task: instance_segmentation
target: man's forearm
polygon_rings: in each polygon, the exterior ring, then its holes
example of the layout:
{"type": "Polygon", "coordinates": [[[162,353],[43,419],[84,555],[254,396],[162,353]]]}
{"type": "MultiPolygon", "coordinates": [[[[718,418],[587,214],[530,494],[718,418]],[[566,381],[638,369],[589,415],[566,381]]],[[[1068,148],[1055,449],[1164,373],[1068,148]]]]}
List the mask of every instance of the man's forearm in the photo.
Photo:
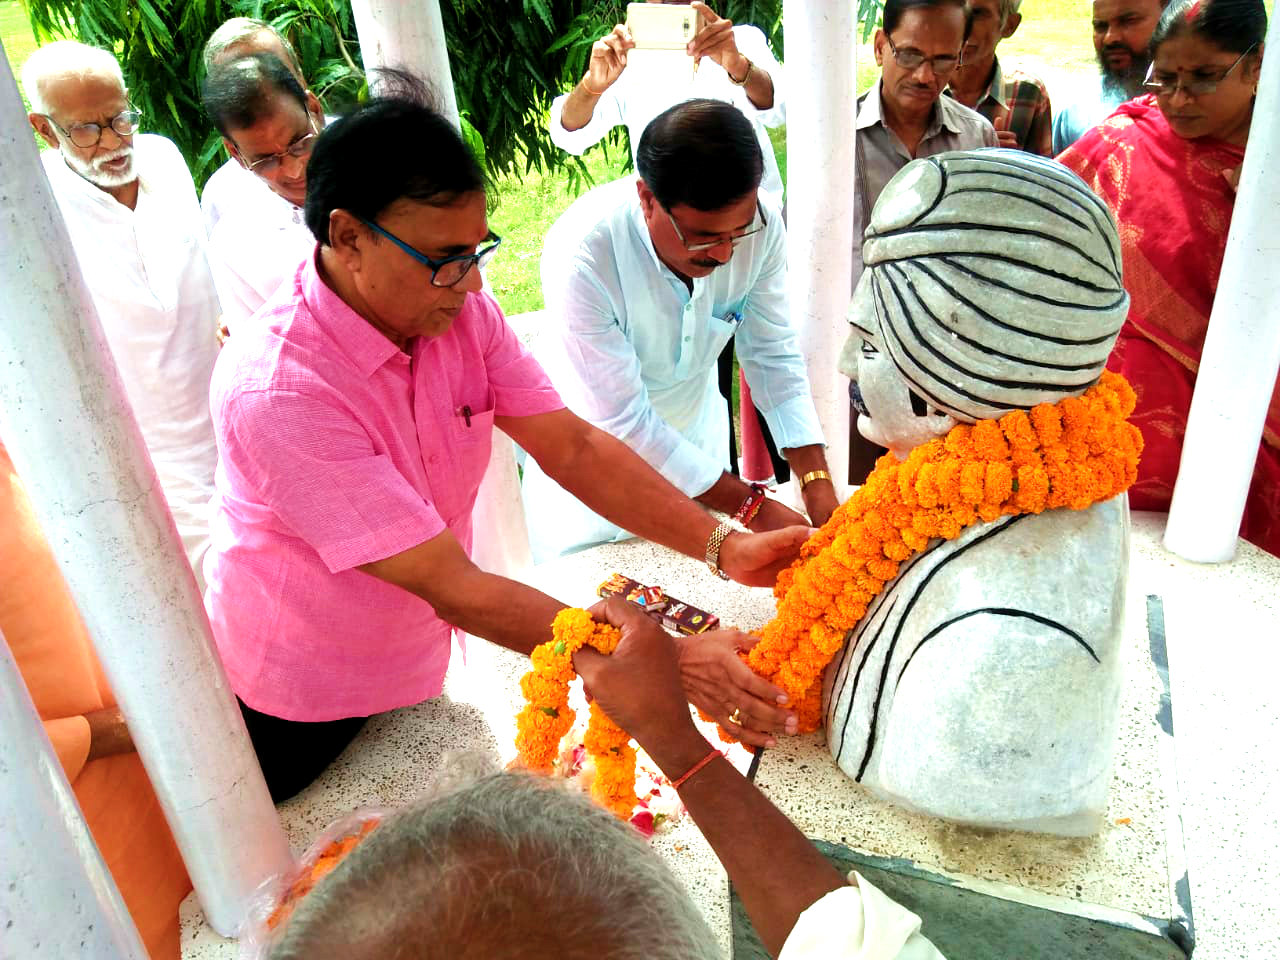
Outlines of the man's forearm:
{"type": "MultiPolygon", "coordinates": [[[[776,957],[800,914],[824,895],[845,885],[845,880],[789,820],[725,759],[715,759],[682,785],[679,796],[727,872],[766,948],[776,957]]],[[[669,778],[677,778],[706,756],[711,746],[689,725],[685,731],[647,739],[640,744],[669,778]]]]}
{"type": "Polygon", "coordinates": [[[740,81],[743,77],[743,73],[747,73],[744,91],[753,105],[759,110],[770,110],[774,104],[774,88],[771,75],[763,68],[739,53],[740,61],[729,70],[731,77],[740,81]]]}
{"type": "Polygon", "coordinates": [[[593,510],[612,522],[647,540],[672,548],[688,556],[701,559],[710,536],[718,522],[669,483],[623,442],[598,428],[590,428],[583,436],[570,457],[558,465],[541,464],[549,476],[593,510]]]}
{"type": "Polygon", "coordinates": [[[723,472],[710,489],[694,498],[709,508],[731,516],[737,512],[751,492],[750,486],[743,480],[727,472],[723,472]]]}
{"type": "Polygon", "coordinates": [[[600,94],[588,91],[585,80],[579,82],[569,94],[563,106],[561,114],[561,123],[565,130],[574,131],[586,126],[592,119],[600,94]]]}
{"type": "Polygon", "coordinates": [[[499,645],[527,655],[538,645],[552,638],[551,623],[565,604],[527,585],[477,570],[444,599],[437,598],[434,607],[438,616],[455,627],[499,645]]]}

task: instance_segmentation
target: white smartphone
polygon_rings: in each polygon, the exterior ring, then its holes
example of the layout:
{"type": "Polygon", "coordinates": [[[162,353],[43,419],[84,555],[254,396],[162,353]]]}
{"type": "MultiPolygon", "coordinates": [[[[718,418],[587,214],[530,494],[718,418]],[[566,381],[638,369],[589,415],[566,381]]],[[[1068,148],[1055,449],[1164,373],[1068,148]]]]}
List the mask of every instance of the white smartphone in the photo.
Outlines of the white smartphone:
{"type": "Polygon", "coordinates": [[[638,49],[651,50],[678,50],[683,51],[701,28],[701,19],[691,5],[658,3],[634,2],[628,4],[626,25],[638,49]]]}

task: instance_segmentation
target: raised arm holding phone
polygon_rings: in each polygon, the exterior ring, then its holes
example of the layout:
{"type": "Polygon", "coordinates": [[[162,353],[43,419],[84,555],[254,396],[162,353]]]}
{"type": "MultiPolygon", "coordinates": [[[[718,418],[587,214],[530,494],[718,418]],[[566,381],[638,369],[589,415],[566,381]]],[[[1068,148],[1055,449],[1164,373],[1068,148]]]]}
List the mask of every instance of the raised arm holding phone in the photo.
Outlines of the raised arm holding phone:
{"type": "Polygon", "coordinates": [[[645,126],[658,114],[679,101],[702,96],[735,104],[752,120],[767,161],[762,190],[781,201],[782,184],[765,127],[785,124],[785,104],[781,69],[761,31],[754,26],[733,24],[700,0],[680,5],[651,1],[629,4],[628,24],[618,24],[594,44],[586,73],[570,92],[556,99],[551,109],[550,132],[553,143],[578,156],[620,124],[628,127],[633,155],[645,126]],[[663,82],[652,82],[652,77],[634,77],[626,71],[632,50],[678,51],[681,47],[691,60],[692,81],[680,78],[679,71],[663,73],[663,82]],[[684,36],[691,19],[693,23],[692,37],[684,36]]]}

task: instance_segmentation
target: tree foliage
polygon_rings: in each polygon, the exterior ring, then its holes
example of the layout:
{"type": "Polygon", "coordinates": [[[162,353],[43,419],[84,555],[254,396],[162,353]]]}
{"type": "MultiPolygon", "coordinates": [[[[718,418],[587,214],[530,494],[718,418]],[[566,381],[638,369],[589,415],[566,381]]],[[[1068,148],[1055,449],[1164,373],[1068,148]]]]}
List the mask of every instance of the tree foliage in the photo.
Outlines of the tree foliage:
{"type": "MultiPolygon", "coordinates": [[[[271,22],[293,42],[311,86],[329,112],[336,112],[362,94],[365,83],[349,0],[24,0],[34,31],[43,38],[70,36],[117,53],[135,104],[144,113],[146,128],[165,135],[179,146],[200,186],[222,160],[220,144],[199,103],[200,55],[205,40],[222,21],[235,16],[257,17],[271,22]]],[[[625,17],[625,0],[500,0],[482,4],[472,0],[440,0],[457,102],[466,132],[482,142],[486,168],[491,177],[535,171],[552,172],[568,166],[574,174],[585,175],[581,162],[552,146],[546,134],[546,119],[551,100],[584,74],[592,43],[625,17]]],[[[737,22],[757,24],[765,33],[780,59],[783,51],[782,0],[713,0],[712,7],[737,22]]],[[[861,14],[879,10],[879,0],[859,0],[861,14]]],[[[623,132],[605,142],[622,143],[623,132]]]]}

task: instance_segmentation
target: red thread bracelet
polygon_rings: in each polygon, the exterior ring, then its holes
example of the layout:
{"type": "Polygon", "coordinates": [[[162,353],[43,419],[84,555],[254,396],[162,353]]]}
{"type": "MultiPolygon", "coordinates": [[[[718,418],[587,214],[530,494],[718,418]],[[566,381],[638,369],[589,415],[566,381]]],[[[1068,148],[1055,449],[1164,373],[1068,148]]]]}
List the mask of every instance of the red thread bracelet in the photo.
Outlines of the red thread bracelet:
{"type": "Polygon", "coordinates": [[[685,782],[698,772],[715,758],[720,756],[724,756],[723,752],[718,749],[712,748],[711,751],[680,777],[672,781],[673,788],[678,790],[685,782]]]}
{"type": "Polygon", "coordinates": [[[744,526],[749,525],[759,511],[766,498],[767,490],[764,485],[753,482],[750,486],[750,493],[733,517],[734,520],[744,526]]]}

